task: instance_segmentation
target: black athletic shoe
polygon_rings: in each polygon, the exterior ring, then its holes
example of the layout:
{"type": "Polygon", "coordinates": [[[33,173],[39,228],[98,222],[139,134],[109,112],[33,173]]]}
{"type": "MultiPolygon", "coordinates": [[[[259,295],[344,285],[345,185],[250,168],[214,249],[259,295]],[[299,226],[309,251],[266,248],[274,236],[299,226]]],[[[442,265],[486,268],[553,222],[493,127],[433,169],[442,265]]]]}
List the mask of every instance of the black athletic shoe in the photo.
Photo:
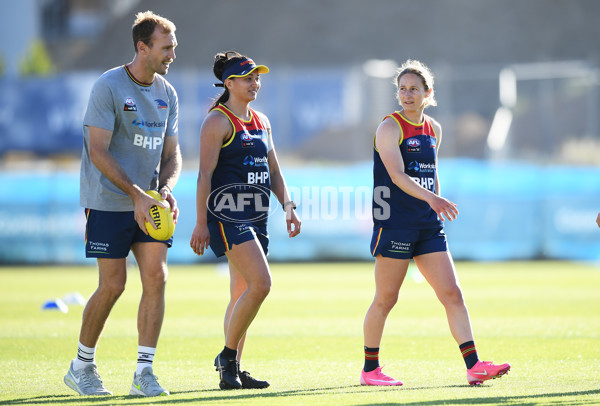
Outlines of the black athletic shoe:
{"type": "Polygon", "coordinates": [[[238,373],[243,389],[262,389],[266,388],[270,386],[269,382],[256,379],[251,376],[249,372],[245,371],[238,371],[238,373]]]}
{"type": "Polygon", "coordinates": [[[236,359],[225,359],[219,354],[215,359],[215,366],[217,371],[219,371],[220,379],[219,387],[223,390],[232,389],[241,389],[242,385],[238,373],[238,363],[236,359]]]}

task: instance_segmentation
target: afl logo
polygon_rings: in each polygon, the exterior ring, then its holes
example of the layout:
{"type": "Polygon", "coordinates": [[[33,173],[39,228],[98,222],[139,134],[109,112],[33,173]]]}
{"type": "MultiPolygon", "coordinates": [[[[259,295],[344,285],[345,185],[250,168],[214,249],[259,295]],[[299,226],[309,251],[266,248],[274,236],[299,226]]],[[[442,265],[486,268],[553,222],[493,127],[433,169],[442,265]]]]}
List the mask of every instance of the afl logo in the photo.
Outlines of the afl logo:
{"type": "Polygon", "coordinates": [[[225,221],[239,223],[264,220],[278,208],[278,205],[270,205],[269,200],[271,192],[269,188],[253,184],[236,183],[222,186],[211,192],[207,200],[208,205],[208,209],[217,219],[225,221]]]}
{"type": "Polygon", "coordinates": [[[124,102],[123,111],[137,111],[137,107],[133,98],[131,97],[126,97],[125,101],[124,102]]]}
{"type": "Polygon", "coordinates": [[[422,144],[421,143],[418,139],[414,138],[410,138],[412,139],[407,140],[407,145],[410,147],[418,147],[422,144]]]}

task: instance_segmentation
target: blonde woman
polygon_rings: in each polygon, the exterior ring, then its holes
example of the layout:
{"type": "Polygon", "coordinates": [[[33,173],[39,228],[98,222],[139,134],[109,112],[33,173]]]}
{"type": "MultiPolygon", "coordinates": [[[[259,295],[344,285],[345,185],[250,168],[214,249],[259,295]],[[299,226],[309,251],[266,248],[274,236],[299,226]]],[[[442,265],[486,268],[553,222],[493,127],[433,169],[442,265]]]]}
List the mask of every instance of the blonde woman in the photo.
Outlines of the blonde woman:
{"type": "Polygon", "coordinates": [[[383,373],[379,364],[379,349],[387,316],[396,303],[400,288],[406,275],[411,258],[433,289],[445,309],[451,332],[458,345],[466,365],[468,384],[477,385],[486,380],[502,376],[510,370],[510,364],[497,365],[479,360],[473,337],[468,311],[464,301],[452,258],[448,250],[443,225],[444,220],[455,220],[458,214],[457,205],[442,197],[437,172],[437,154],[442,138],[441,126],[423,112],[427,106],[436,105],[433,76],[429,68],[419,61],[408,60],[399,68],[395,81],[397,88],[397,96],[401,109],[387,116],[377,129],[374,141],[374,182],[373,213],[374,227],[370,251],[375,259],[375,297],[364,319],[364,340],[365,362],[360,379],[362,385],[399,386],[403,383],[383,373]]]}

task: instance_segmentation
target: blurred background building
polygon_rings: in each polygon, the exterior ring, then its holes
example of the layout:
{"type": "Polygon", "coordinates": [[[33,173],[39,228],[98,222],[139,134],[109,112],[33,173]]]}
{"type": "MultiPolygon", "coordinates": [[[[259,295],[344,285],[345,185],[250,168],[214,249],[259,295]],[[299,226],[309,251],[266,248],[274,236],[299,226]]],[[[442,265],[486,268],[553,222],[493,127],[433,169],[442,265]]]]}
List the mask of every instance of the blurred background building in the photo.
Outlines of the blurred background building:
{"type": "Polygon", "coordinates": [[[172,20],[177,26],[177,58],[166,77],[178,91],[180,99],[180,137],[186,170],[177,189],[183,208],[189,208],[189,219],[177,226],[181,252],[173,248],[171,257],[184,262],[196,259],[184,250],[195,220],[193,205],[200,125],[214,97],[219,94],[212,71],[213,56],[220,51],[234,49],[271,68],[254,107],[269,115],[288,183],[297,187],[298,199],[311,203],[301,240],[280,242],[277,221],[273,221],[273,259],[367,259],[370,234],[369,207],[356,214],[363,188],[371,186],[370,165],[374,130],[384,116],[398,108],[391,76],[405,59],[418,59],[429,65],[435,74],[438,106],[427,110],[445,129],[440,153],[443,194],[461,206],[461,220],[447,228],[455,257],[469,259],[553,258],[600,259],[600,237],[593,220],[600,209],[600,98],[599,73],[600,2],[593,0],[281,0],[165,1],[139,0],[0,0],[0,9],[5,17],[0,45],[0,180],[18,187],[17,214],[5,205],[0,215],[0,262],[80,262],[83,255],[80,242],[83,219],[78,210],[78,167],[82,142],[81,123],[93,81],[104,71],[133,60],[131,28],[136,12],[150,9],[172,20]],[[354,216],[323,216],[323,206],[354,210],[354,216]],[[343,207],[341,187],[351,188],[351,208],[343,207]],[[28,244],[37,239],[43,247],[33,254],[28,244]],[[41,236],[34,231],[39,224],[47,224],[41,236]]]}

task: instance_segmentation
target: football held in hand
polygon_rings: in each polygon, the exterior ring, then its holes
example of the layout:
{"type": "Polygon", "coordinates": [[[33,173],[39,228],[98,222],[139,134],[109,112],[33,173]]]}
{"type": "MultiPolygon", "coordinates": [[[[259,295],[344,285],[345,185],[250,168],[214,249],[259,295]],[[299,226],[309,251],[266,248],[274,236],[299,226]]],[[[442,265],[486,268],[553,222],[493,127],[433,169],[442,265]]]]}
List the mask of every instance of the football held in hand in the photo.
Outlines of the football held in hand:
{"type": "MultiPolygon", "coordinates": [[[[172,237],[175,229],[175,226],[172,213],[170,207],[166,208],[156,205],[155,205],[150,208],[150,214],[156,226],[155,230],[150,223],[146,221],[145,223],[147,231],[151,237],[157,240],[167,240],[172,237]]],[[[158,201],[168,204],[157,191],[149,190],[146,193],[158,201]]]]}

